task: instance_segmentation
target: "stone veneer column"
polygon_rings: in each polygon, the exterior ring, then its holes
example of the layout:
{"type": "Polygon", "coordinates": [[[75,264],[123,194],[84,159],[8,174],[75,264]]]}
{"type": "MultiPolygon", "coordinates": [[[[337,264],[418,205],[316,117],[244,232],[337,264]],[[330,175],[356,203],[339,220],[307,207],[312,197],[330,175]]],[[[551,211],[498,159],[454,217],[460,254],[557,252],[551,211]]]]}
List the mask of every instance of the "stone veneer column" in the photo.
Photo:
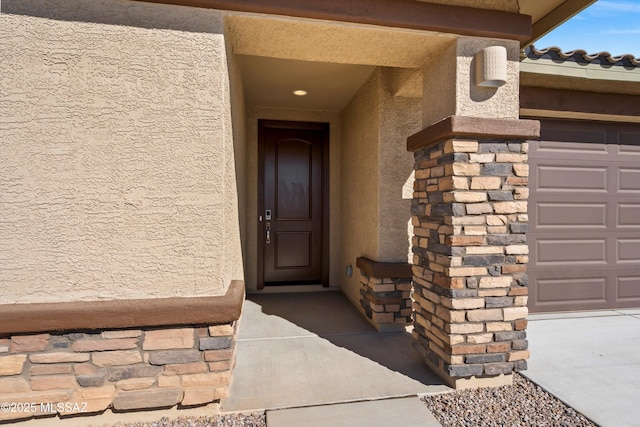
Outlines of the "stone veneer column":
{"type": "Polygon", "coordinates": [[[528,187],[527,140],[539,137],[539,123],[533,120],[487,119],[452,116],[408,138],[408,149],[415,154],[415,176],[412,215],[413,226],[414,343],[424,356],[425,363],[455,388],[511,384],[512,372],[526,369],[526,360],[529,356],[526,337],[528,247],[526,243],[528,187]]]}

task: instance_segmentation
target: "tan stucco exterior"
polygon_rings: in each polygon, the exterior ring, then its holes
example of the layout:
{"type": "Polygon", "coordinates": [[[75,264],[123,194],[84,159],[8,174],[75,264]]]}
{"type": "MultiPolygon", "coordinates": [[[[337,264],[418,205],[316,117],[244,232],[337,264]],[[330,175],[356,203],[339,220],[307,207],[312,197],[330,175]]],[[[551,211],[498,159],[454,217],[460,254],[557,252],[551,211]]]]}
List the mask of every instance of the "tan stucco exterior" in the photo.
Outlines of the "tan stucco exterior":
{"type": "Polygon", "coordinates": [[[460,37],[441,52],[439,59],[428,64],[425,69],[423,83],[423,123],[425,127],[451,115],[457,115],[475,117],[518,118],[519,60],[519,44],[515,42],[465,37],[460,37]],[[490,88],[480,87],[475,84],[475,56],[479,51],[488,46],[504,46],[507,51],[507,81],[501,88],[490,88]]]}
{"type": "Polygon", "coordinates": [[[13,254],[0,284],[10,302],[59,300],[214,295],[222,293],[230,280],[246,278],[247,289],[257,288],[257,125],[258,119],[313,121],[330,123],[330,286],[341,286],[355,303],[358,299],[358,272],[347,278],[345,271],[361,255],[382,262],[407,262],[411,232],[409,222],[412,158],[405,148],[406,137],[450,114],[517,118],[517,42],[468,38],[419,31],[301,19],[199,10],[163,5],[102,1],[84,3],[81,11],[64,7],[64,0],[58,0],[51,10],[42,2],[3,2],[3,11],[42,18],[3,14],[6,34],[24,34],[22,43],[3,37],[19,69],[36,69],[35,83],[28,87],[25,77],[13,72],[4,81],[14,101],[5,117],[37,117],[28,125],[9,120],[10,149],[3,153],[8,165],[5,183],[38,184],[18,191],[27,201],[9,204],[6,247],[13,254]],[[246,105],[239,53],[378,67],[342,111],[323,111],[246,105]],[[473,57],[480,48],[495,43],[509,49],[509,82],[498,90],[477,89],[473,83],[473,57]],[[36,161],[21,182],[19,162],[48,153],[56,156],[56,174],[36,161]],[[58,129],[24,144],[32,129],[58,129]],[[29,283],[31,291],[11,297],[10,287],[29,283]],[[46,43],[38,42],[33,34],[51,34],[46,43]],[[157,92],[167,95],[157,103],[157,92]],[[289,38],[277,42],[280,32],[289,38]]]}
{"type": "Polygon", "coordinates": [[[308,61],[400,67],[412,68],[421,66],[436,54],[440,46],[455,38],[454,35],[404,29],[388,28],[379,26],[265,15],[234,13],[228,13],[229,36],[233,39],[233,49],[236,54],[261,56],[308,61]]]}
{"type": "MultiPolygon", "coordinates": [[[[0,334],[5,361],[23,359],[2,374],[25,386],[8,391],[12,400],[50,399],[30,377],[62,368],[71,401],[95,382],[106,383],[113,398],[92,412],[142,410],[160,407],[219,404],[228,395],[235,363],[236,341],[246,290],[256,290],[261,281],[259,215],[259,119],[329,123],[328,174],[329,219],[323,209],[323,256],[328,257],[330,286],[340,289],[379,331],[403,331],[412,320],[414,344],[427,364],[454,387],[511,384],[511,372],[526,369],[527,257],[526,237],[527,141],[539,135],[539,122],[519,119],[519,50],[530,32],[529,18],[513,13],[531,9],[540,31],[592,0],[431,0],[447,7],[391,0],[305,4],[264,0],[241,2],[192,2],[203,9],[165,4],[181,0],[1,0],[0,5],[0,166],[0,315],[0,334]],[[500,45],[507,49],[507,84],[497,88],[478,88],[474,72],[479,50],[500,45]],[[112,375],[117,367],[156,370],[146,386],[132,391],[112,375]],[[305,102],[293,100],[311,79],[305,102]],[[500,226],[490,224],[498,212],[506,218],[500,226]],[[479,166],[480,157],[500,167],[479,166]],[[161,393],[170,394],[168,401],[153,400],[161,393]]],[[[318,289],[288,275],[295,291],[318,289]]],[[[279,165],[296,169],[299,163],[283,161],[279,165]]]]}
{"type": "Polygon", "coordinates": [[[123,25],[139,19],[165,24],[172,19],[180,31],[19,16],[5,13],[14,3],[4,4],[0,20],[0,50],[4,53],[1,85],[0,122],[3,143],[0,155],[0,202],[3,219],[0,223],[0,299],[3,303],[221,295],[233,279],[243,279],[238,212],[235,162],[226,49],[218,13],[206,12],[208,19],[194,19],[195,31],[187,31],[194,10],[173,7],[169,18],[164,7],[149,5],[127,12],[128,3],[101,2],[106,17],[123,16],[123,25]]]}
{"type": "MultiPolygon", "coordinates": [[[[420,99],[393,97],[393,70],[388,68],[378,68],[361,88],[341,114],[342,126],[342,138],[341,181],[343,185],[341,207],[341,264],[343,271],[350,265],[355,268],[356,258],[363,257],[382,262],[407,262],[410,236],[407,231],[407,224],[410,219],[410,200],[403,198],[403,188],[408,180],[412,181],[413,159],[411,154],[406,151],[405,145],[407,136],[421,129],[421,103],[420,99]]],[[[342,278],[342,289],[358,307],[360,282],[359,273],[356,268],[354,276],[342,278]]]]}
{"type": "MultiPolygon", "coordinates": [[[[424,69],[423,98],[393,96],[399,87],[406,87],[407,82],[415,78],[414,74],[397,69],[379,67],[357,93],[341,114],[342,129],[341,172],[342,193],[341,212],[341,250],[342,268],[354,264],[358,257],[366,257],[379,262],[407,262],[412,232],[410,222],[410,203],[413,181],[413,154],[406,152],[406,138],[425,127],[451,115],[482,117],[518,118],[518,43],[470,38],[460,38],[439,53],[439,60],[430,62],[424,69]],[[508,82],[500,88],[486,89],[475,86],[474,55],[484,47],[498,44],[508,49],[508,82]]],[[[359,307],[360,293],[359,271],[352,277],[342,277],[342,290],[359,307]]]]}
{"type": "Polygon", "coordinates": [[[374,259],[378,256],[379,244],[378,234],[374,231],[379,223],[379,181],[378,170],[379,128],[379,102],[378,93],[381,72],[378,68],[360,89],[341,114],[342,125],[341,182],[344,187],[341,197],[341,265],[345,268],[350,264],[354,270],[352,277],[343,277],[341,285],[346,295],[359,307],[359,273],[355,265],[356,257],[363,256],[374,259]]]}
{"type": "Polygon", "coordinates": [[[392,88],[393,76],[392,69],[383,69],[381,77],[380,98],[380,123],[379,170],[380,218],[379,233],[380,245],[377,257],[377,261],[388,262],[409,262],[408,254],[410,246],[410,236],[407,232],[407,227],[410,222],[411,203],[413,183],[413,155],[406,150],[406,141],[408,137],[422,129],[422,103],[420,99],[393,96],[392,88]],[[411,187],[411,192],[407,193],[406,187],[411,187]]]}
{"type": "MultiPolygon", "coordinates": [[[[238,218],[239,248],[242,264],[237,264],[242,270],[239,277],[245,277],[247,262],[246,258],[247,232],[247,207],[245,202],[248,198],[247,177],[248,173],[247,158],[247,142],[246,109],[244,88],[242,80],[239,59],[233,54],[229,36],[224,38],[227,57],[227,64],[229,72],[230,102],[231,123],[233,134],[233,152],[228,152],[227,168],[234,168],[235,181],[237,196],[232,198],[237,206],[231,206],[232,212],[238,212],[238,218]]],[[[233,236],[237,228],[233,227],[227,231],[233,236]]]]}

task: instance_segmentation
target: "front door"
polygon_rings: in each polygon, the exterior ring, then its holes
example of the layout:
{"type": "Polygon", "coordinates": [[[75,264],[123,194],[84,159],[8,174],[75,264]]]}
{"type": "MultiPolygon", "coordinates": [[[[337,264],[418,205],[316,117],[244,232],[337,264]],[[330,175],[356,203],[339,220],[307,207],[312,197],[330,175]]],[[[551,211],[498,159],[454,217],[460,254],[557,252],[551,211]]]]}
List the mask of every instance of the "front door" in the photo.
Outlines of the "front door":
{"type": "Polygon", "coordinates": [[[265,284],[289,284],[318,283],[328,285],[325,271],[327,266],[325,249],[327,245],[326,232],[328,190],[324,173],[328,149],[328,125],[319,123],[293,122],[259,121],[259,141],[261,165],[260,172],[261,179],[259,211],[259,262],[262,266],[262,278],[258,280],[259,289],[265,284]]]}

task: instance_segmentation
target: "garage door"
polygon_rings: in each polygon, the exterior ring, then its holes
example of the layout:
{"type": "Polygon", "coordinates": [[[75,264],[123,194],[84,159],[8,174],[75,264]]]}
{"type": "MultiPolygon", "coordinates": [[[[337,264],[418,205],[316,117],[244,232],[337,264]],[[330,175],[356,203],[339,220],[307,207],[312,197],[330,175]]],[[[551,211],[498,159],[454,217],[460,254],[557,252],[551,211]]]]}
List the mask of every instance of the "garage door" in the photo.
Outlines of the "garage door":
{"type": "Polygon", "coordinates": [[[533,312],[640,307],[640,126],[630,125],[550,120],[541,122],[541,140],[530,144],[530,168],[529,233],[530,260],[529,269],[530,289],[529,308],[533,312]]]}

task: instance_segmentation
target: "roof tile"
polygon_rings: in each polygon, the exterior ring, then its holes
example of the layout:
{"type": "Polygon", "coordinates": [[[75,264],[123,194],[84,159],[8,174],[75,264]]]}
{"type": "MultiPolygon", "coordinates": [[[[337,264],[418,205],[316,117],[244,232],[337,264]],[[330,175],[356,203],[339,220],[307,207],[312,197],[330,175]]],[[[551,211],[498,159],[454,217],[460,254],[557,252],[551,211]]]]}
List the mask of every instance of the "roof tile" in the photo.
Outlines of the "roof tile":
{"type": "Polygon", "coordinates": [[[530,59],[549,59],[555,62],[574,62],[582,64],[598,64],[604,66],[621,66],[627,68],[635,68],[640,67],[640,58],[636,58],[630,54],[619,56],[613,56],[608,52],[601,52],[594,54],[590,54],[586,51],[580,49],[567,52],[562,51],[559,47],[551,47],[542,49],[538,49],[532,45],[524,49],[525,56],[530,59]]]}

